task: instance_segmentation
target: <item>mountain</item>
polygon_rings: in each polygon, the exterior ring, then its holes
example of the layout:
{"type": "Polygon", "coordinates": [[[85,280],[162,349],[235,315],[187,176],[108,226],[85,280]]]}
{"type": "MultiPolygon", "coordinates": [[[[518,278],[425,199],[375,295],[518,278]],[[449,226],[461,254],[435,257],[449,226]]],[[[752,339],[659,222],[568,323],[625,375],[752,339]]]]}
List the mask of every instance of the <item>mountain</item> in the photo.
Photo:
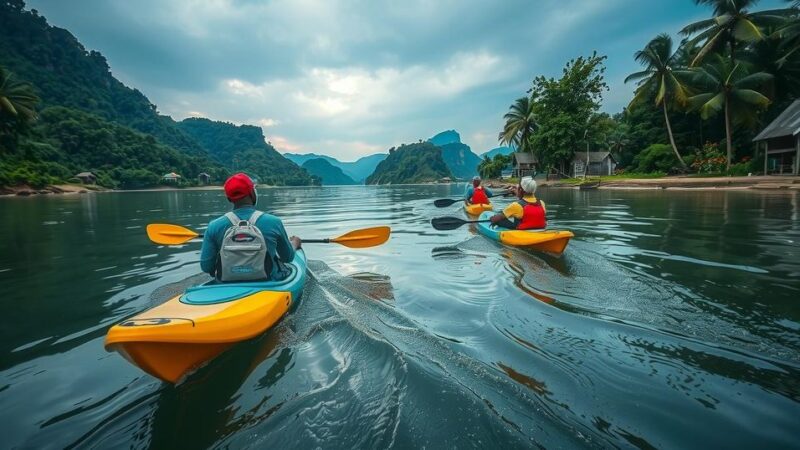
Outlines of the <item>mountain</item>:
{"type": "Polygon", "coordinates": [[[236,171],[244,171],[258,178],[260,184],[275,185],[300,185],[319,184],[319,180],[314,178],[307,172],[291,161],[285,158],[266,142],[261,128],[257,126],[247,125],[238,126],[230,123],[210,120],[203,118],[188,118],[178,123],[181,130],[198,141],[217,160],[236,171]]]}
{"type": "MultiPolygon", "coordinates": [[[[79,172],[90,171],[97,175],[99,185],[110,187],[143,187],[157,184],[163,174],[174,171],[182,175],[182,184],[195,182],[202,171],[208,173],[214,182],[221,182],[233,169],[229,162],[224,162],[210,154],[227,143],[222,141],[207,141],[203,144],[183,130],[171,117],[158,114],[156,106],[140,91],[127,87],[113,76],[105,58],[99,52],[89,51],[68,31],[51,25],[34,10],[26,11],[23,0],[0,1],[0,66],[13,73],[13,79],[29,83],[40,101],[35,107],[41,118],[17,136],[10,139],[0,129],[0,186],[27,183],[35,186],[63,182],[79,172]]],[[[263,144],[247,146],[256,152],[243,157],[270,176],[274,184],[302,183],[313,184],[313,177],[263,144]]]]}
{"type": "Polygon", "coordinates": [[[441,132],[432,137],[427,141],[437,146],[441,146],[454,143],[461,143],[460,137],[459,133],[454,130],[446,130],[448,131],[441,132]]]}
{"type": "Polygon", "coordinates": [[[487,157],[490,159],[494,158],[495,155],[500,154],[505,155],[509,155],[514,152],[514,149],[506,146],[502,146],[490,150],[480,155],[481,159],[487,157]]]}
{"type": "Polygon", "coordinates": [[[350,177],[345,174],[340,168],[333,165],[327,160],[323,158],[316,158],[305,161],[301,167],[311,174],[320,178],[322,185],[350,185],[359,184],[350,177]]]}
{"type": "Polygon", "coordinates": [[[361,183],[371,174],[373,173],[377,165],[386,158],[389,154],[381,153],[375,154],[363,157],[353,162],[343,162],[326,155],[320,155],[313,153],[303,154],[285,153],[283,156],[299,165],[303,165],[307,161],[313,159],[320,158],[324,159],[334,166],[338,167],[348,176],[357,182],[361,183]]]}
{"type": "Polygon", "coordinates": [[[476,155],[471,151],[470,147],[460,141],[460,135],[454,130],[450,130],[439,133],[427,141],[441,148],[442,157],[454,176],[458,178],[465,179],[470,178],[478,174],[477,168],[482,159],[476,155]]]}
{"type": "Polygon", "coordinates": [[[373,174],[366,179],[366,184],[403,184],[433,182],[445,177],[454,177],[442,157],[441,149],[428,142],[407,145],[403,145],[396,149],[390,149],[388,157],[378,164],[373,174]]]}

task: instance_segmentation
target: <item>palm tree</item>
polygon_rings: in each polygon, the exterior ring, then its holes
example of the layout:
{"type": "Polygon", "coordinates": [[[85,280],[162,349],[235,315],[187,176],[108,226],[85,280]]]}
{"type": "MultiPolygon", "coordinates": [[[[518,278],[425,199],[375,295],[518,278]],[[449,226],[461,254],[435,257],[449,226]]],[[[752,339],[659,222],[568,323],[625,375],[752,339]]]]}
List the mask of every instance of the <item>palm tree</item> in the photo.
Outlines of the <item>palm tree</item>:
{"type": "Polygon", "coordinates": [[[530,143],[530,138],[537,128],[537,124],[533,109],[535,104],[529,97],[525,96],[516,100],[514,104],[510,106],[509,111],[504,116],[505,121],[503,131],[499,133],[498,138],[501,144],[512,146],[519,151],[526,152],[524,151],[532,152],[532,147],[530,143]]]}
{"type": "Polygon", "coordinates": [[[673,135],[668,113],[669,107],[675,104],[682,106],[686,104],[688,96],[688,91],[682,79],[687,73],[678,66],[680,60],[683,56],[682,49],[672,52],[672,39],[668,34],[662,33],[648,43],[643,50],[635,52],[636,61],[645,66],[645,70],[627,76],[624,82],[637,81],[639,85],[629,108],[654,97],[655,106],[662,106],[667,130],[671,145],[676,157],[682,166],[686,169],[686,165],[678,151],[673,135]]]}
{"type": "Polygon", "coordinates": [[[31,85],[14,79],[13,74],[0,66],[0,134],[15,134],[23,127],[36,119],[36,114],[35,107],[39,99],[34,93],[31,85]]]}
{"type": "Polygon", "coordinates": [[[785,18],[793,14],[792,8],[777,9],[757,12],[751,12],[747,9],[756,5],[759,0],[695,0],[695,4],[712,6],[714,17],[689,24],[680,31],[681,35],[689,36],[698,33],[690,42],[690,46],[700,41],[704,41],[699,51],[691,63],[692,68],[701,63],[708,53],[727,43],[730,50],[730,57],[735,60],[735,50],[737,42],[751,43],[763,40],[766,36],[761,27],[771,25],[779,25],[784,22],[785,18]]]}
{"type": "Polygon", "coordinates": [[[706,119],[724,110],[726,131],[727,159],[727,169],[730,169],[732,157],[732,138],[731,123],[734,122],[752,126],[756,120],[758,110],[766,108],[771,101],[756,89],[761,89],[774,78],[770,74],[763,72],[750,73],[746,64],[742,62],[736,63],[732,60],[715,54],[711,61],[694,71],[695,76],[693,82],[700,93],[689,98],[689,103],[699,110],[702,118],[706,119]]]}

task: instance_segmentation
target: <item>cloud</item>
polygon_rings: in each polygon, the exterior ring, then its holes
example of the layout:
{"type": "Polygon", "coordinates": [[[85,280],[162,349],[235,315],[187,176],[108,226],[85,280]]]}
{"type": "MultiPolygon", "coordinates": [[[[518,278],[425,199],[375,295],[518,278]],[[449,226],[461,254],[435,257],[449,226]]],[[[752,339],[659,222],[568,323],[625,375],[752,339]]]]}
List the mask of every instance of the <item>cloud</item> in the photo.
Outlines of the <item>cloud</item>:
{"type": "Polygon", "coordinates": [[[611,88],[604,109],[615,113],[626,103],[632,89],[620,80],[638,68],[631,55],[660,31],[675,32],[676,25],[689,22],[705,12],[691,2],[623,0],[508,0],[500,3],[480,0],[377,2],[370,0],[169,0],[82,0],[80,8],[62,0],[28,0],[29,7],[36,8],[53,24],[70,29],[87,48],[98,50],[106,56],[113,72],[126,83],[141,90],[164,112],[178,119],[206,112],[211,119],[260,125],[275,145],[285,151],[329,151],[333,156],[352,157],[358,152],[382,151],[404,142],[415,142],[445,129],[457,128],[478,153],[496,145],[495,138],[509,104],[526,91],[535,75],[558,76],[567,60],[596,51],[609,55],[607,80],[611,88]]]}

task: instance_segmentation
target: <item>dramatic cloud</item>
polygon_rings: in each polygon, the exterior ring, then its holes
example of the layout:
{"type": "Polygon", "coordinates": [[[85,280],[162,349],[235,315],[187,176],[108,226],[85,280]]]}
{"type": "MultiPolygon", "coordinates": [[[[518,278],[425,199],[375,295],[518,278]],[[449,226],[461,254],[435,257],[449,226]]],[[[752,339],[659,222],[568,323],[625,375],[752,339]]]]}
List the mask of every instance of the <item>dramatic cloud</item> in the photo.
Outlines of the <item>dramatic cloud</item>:
{"type": "Polygon", "coordinates": [[[61,0],[28,0],[29,7],[37,9],[53,24],[68,29],[89,48],[105,54],[116,77],[145,93],[162,111],[178,119],[197,116],[261,126],[268,140],[281,151],[326,153],[347,160],[425,138],[445,129],[456,129],[478,154],[495,146],[503,114],[515,99],[525,93],[535,75],[558,76],[566,60],[595,51],[609,56],[607,76],[611,88],[604,105],[606,112],[618,112],[629,100],[634,86],[622,84],[624,77],[638,68],[631,55],[658,32],[675,32],[681,25],[705,14],[688,0],[543,0],[539,1],[413,0],[397,2],[318,0],[135,0],[83,0],[78,4],[61,0]]]}

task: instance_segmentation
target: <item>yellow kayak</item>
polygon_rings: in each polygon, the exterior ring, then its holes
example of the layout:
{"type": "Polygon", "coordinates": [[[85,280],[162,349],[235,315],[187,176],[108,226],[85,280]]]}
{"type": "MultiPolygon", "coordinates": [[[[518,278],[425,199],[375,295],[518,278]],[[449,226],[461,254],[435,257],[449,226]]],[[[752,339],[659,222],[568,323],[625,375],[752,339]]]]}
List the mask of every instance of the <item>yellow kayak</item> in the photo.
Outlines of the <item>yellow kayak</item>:
{"type": "MultiPolygon", "coordinates": [[[[505,228],[494,226],[487,222],[479,222],[477,227],[479,232],[483,235],[507,245],[527,248],[548,253],[559,256],[564,252],[570,240],[574,235],[571,231],[561,230],[512,230],[505,228]]],[[[488,220],[492,215],[488,213],[484,213],[480,216],[480,220],[488,220]]]]}
{"type": "Polygon", "coordinates": [[[280,320],[301,295],[307,277],[305,253],[300,250],[290,265],[292,272],[288,278],[278,282],[210,283],[194,287],[162,304],[123,321],[109,329],[105,342],[106,350],[119,352],[129,361],[151,375],[168,382],[175,383],[192,370],[217,356],[238,342],[253,338],[265,332],[280,320]]]}
{"type": "Polygon", "coordinates": [[[493,206],[491,203],[487,204],[473,204],[467,205],[465,202],[464,209],[466,213],[473,216],[479,216],[482,212],[487,211],[493,211],[493,206]]]}

